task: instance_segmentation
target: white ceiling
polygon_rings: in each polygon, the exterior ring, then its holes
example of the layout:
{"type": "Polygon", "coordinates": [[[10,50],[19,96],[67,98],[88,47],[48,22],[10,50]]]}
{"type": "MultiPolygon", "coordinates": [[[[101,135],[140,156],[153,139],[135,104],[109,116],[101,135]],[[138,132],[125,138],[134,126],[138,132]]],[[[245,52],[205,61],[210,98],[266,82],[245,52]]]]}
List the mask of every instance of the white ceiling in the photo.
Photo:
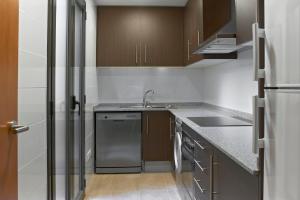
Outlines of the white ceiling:
{"type": "Polygon", "coordinates": [[[102,5],[119,6],[185,6],[187,0],[94,0],[97,5],[102,5]]]}

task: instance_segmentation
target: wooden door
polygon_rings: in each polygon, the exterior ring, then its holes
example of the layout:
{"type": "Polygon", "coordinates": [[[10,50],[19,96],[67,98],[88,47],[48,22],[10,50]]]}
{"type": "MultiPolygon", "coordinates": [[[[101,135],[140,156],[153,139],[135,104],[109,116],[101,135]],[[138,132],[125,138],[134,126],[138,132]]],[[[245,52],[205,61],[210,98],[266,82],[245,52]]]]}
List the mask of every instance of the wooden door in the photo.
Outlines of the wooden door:
{"type": "Polygon", "coordinates": [[[0,56],[0,125],[0,200],[16,200],[18,195],[17,166],[17,136],[10,131],[7,123],[17,119],[17,97],[18,63],[18,34],[19,14],[18,16],[19,8],[18,0],[1,0],[0,3],[0,56]]]}
{"type": "Polygon", "coordinates": [[[183,16],[184,12],[183,8],[176,8],[154,7],[145,7],[140,9],[141,27],[141,33],[142,43],[141,47],[142,57],[142,66],[184,66],[183,57],[183,16]]]}
{"type": "Polygon", "coordinates": [[[97,35],[97,66],[136,66],[140,65],[141,58],[140,55],[140,41],[139,10],[135,7],[99,7],[98,10],[97,35]]]}
{"type": "Polygon", "coordinates": [[[170,134],[170,123],[169,112],[165,111],[160,112],[156,111],[143,112],[143,161],[172,161],[172,138],[170,134]]]}

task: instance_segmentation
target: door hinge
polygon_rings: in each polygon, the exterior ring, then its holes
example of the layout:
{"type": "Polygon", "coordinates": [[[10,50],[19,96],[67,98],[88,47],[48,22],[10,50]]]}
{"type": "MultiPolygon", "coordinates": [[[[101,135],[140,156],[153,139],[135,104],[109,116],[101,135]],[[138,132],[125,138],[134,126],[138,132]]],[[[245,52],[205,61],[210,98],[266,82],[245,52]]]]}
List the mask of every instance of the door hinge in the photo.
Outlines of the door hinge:
{"type": "Polygon", "coordinates": [[[87,98],[85,94],[84,96],[84,104],[85,106],[87,102],[87,98]]]}
{"type": "Polygon", "coordinates": [[[263,138],[259,139],[258,140],[258,147],[259,149],[263,149],[265,146],[265,139],[263,138]]]}
{"type": "Polygon", "coordinates": [[[84,188],[86,188],[87,183],[86,185],[86,179],[84,179],[84,183],[82,184],[84,184],[84,188]]]}
{"type": "Polygon", "coordinates": [[[49,113],[51,117],[51,119],[54,115],[54,103],[55,102],[51,101],[49,103],[49,113]]]}
{"type": "Polygon", "coordinates": [[[88,12],[84,11],[84,19],[87,20],[87,13],[88,12]]]}

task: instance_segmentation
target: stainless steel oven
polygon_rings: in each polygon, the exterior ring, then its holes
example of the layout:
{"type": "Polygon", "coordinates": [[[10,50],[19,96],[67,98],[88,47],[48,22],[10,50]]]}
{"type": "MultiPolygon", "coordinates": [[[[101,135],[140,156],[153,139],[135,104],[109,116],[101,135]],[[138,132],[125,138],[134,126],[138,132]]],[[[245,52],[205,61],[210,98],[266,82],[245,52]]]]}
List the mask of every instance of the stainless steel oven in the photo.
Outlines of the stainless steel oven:
{"type": "Polygon", "coordinates": [[[179,193],[182,199],[186,200],[193,199],[193,181],[194,161],[193,157],[194,153],[194,142],[187,134],[182,131],[181,122],[179,119],[176,119],[176,130],[174,146],[174,158],[175,166],[176,182],[179,193]]]}

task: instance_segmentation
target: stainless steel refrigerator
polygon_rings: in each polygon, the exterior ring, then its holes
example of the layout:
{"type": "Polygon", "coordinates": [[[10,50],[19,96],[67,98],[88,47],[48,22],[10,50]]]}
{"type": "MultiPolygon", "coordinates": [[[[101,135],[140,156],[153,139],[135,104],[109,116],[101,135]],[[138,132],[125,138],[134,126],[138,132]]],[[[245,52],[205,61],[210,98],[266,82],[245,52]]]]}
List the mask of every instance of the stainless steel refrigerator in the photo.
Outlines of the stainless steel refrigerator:
{"type": "Polygon", "coordinates": [[[255,74],[256,78],[264,78],[265,82],[265,98],[254,98],[256,113],[257,118],[257,107],[264,107],[264,138],[259,139],[257,120],[254,132],[254,152],[258,152],[258,149],[263,149],[263,159],[264,163],[263,176],[263,200],[300,200],[300,0],[264,0],[264,30],[260,30],[256,24],[253,28],[254,32],[254,58],[255,74]],[[260,52],[259,51],[259,44],[262,40],[258,38],[264,38],[265,50],[265,57],[264,70],[260,70],[259,61],[260,52]]]}

